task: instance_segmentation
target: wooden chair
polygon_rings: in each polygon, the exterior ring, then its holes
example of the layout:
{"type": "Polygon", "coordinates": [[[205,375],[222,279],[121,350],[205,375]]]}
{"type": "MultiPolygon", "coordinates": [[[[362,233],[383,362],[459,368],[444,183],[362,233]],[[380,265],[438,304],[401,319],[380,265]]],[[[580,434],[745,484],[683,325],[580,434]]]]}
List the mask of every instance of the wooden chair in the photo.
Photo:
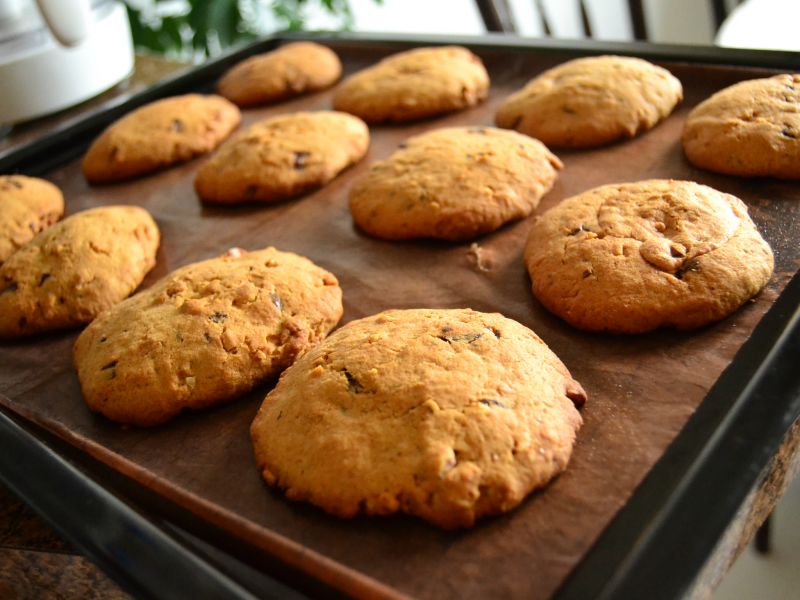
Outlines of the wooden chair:
{"type": "MultiPolygon", "coordinates": [[[[488,32],[516,33],[518,29],[508,0],[476,0],[476,4],[488,32]]],[[[628,11],[633,39],[638,40],[649,40],[643,0],[627,0],[628,11]]],[[[742,0],[709,0],[711,7],[713,19],[712,26],[717,30],[727,16],[731,7],[739,4],[742,0]]],[[[586,0],[573,0],[578,6],[583,34],[588,38],[593,38],[593,26],[586,0]]],[[[548,36],[553,35],[554,28],[543,0],[531,0],[534,4],[541,19],[542,31],[548,36]]]]}

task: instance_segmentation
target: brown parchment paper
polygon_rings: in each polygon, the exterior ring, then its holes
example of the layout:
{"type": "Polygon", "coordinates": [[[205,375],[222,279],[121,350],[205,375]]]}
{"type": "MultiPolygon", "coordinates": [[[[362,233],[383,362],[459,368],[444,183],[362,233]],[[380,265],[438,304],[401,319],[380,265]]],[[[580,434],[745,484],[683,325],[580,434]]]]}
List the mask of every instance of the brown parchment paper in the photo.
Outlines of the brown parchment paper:
{"type": "MultiPolygon", "coordinates": [[[[148,487],[280,559],[359,597],[409,594],[423,598],[547,598],[554,593],[664,451],[798,267],[798,183],[719,176],[692,168],[682,156],[679,138],[686,111],[713,92],[739,80],[770,74],[759,70],[665,63],[684,85],[686,100],[666,121],[637,139],[596,150],[557,153],[567,165],[537,214],[569,196],[601,184],[661,177],[695,180],[741,197],[776,254],[776,272],[766,290],[732,317],[693,333],[661,332],[633,337],[590,334],[574,330],[546,312],[532,297],[521,253],[532,217],[478,239],[478,255],[469,244],[426,242],[389,243],[369,238],[354,229],[346,204],[349,186],[374,161],[388,156],[405,137],[436,127],[472,124],[491,125],[497,103],[537,73],[568,58],[563,54],[507,49],[481,51],[494,83],[488,101],[474,109],[411,125],[371,127],[372,143],[367,158],[321,191],[276,205],[235,208],[205,207],[195,197],[191,181],[203,159],[127,183],[91,188],[82,180],[77,160],[52,172],[49,178],[65,192],[68,213],[103,204],[135,204],[149,209],[156,219],[164,237],[156,266],[142,287],[181,265],[218,255],[234,245],[253,250],[269,245],[302,254],[338,275],[344,292],[345,322],[392,307],[465,307],[502,313],[534,329],[562,359],[590,394],[582,413],[585,420],[569,469],[542,492],[534,494],[511,514],[483,522],[470,531],[445,533],[409,518],[337,520],[312,507],[291,503],[261,483],[252,458],[248,427],[271,382],[233,404],[201,414],[186,415],[154,431],[122,428],[86,410],[71,363],[71,346],[78,332],[59,333],[0,345],[0,392],[4,406],[42,425],[148,487]]],[[[390,50],[375,43],[333,42],[349,73],[374,62],[390,50]]],[[[330,108],[331,91],[267,108],[244,111],[244,126],[272,114],[330,108]]]]}

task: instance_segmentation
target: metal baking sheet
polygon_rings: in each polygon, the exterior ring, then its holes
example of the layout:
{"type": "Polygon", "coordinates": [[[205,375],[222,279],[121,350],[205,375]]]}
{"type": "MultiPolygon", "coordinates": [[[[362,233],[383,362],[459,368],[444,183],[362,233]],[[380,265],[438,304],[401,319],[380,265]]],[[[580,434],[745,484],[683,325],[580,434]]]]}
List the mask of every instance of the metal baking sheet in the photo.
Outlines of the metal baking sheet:
{"type": "MultiPolygon", "coordinates": [[[[667,120],[635,140],[587,151],[555,151],[566,165],[536,214],[575,194],[601,184],[655,178],[691,179],[741,197],[776,254],[776,272],[765,290],[730,318],[695,332],[662,331],[635,337],[588,334],[571,328],[545,311],[531,296],[521,252],[532,218],[516,222],[479,239],[481,266],[471,245],[423,241],[392,243],[369,238],[354,228],[347,207],[347,193],[354,180],[374,162],[389,155],[407,136],[443,126],[492,124],[495,109],[504,98],[542,70],[581,54],[581,50],[464,41],[483,58],[493,80],[489,100],[473,109],[408,125],[371,127],[372,142],[367,158],[320,191],[274,205],[227,208],[203,206],[194,195],[192,179],[203,159],[125,183],[90,188],[79,172],[79,154],[99,128],[132,106],[165,92],[208,91],[225,67],[241,57],[279,43],[272,40],[205,67],[114,110],[96,115],[81,129],[54,134],[49,153],[47,140],[17,153],[17,163],[26,173],[41,171],[64,191],[68,214],[103,204],[136,204],[152,212],[163,234],[157,263],[143,287],[183,264],[219,255],[232,246],[254,249],[269,245],[303,254],[337,275],[344,291],[345,322],[392,307],[463,307],[500,312],[536,330],[590,393],[570,468],[547,488],[534,494],[511,514],[482,522],[472,530],[447,534],[408,517],[338,520],[308,506],[290,502],[261,483],[252,456],[247,428],[272,381],[236,403],[200,414],[186,415],[153,431],[120,427],[86,410],[71,363],[71,347],[78,332],[58,333],[0,345],[0,405],[51,431],[144,486],[274,558],[354,597],[550,597],[560,588],[677,435],[798,269],[798,183],[766,179],[740,179],[703,172],[686,163],[678,140],[687,111],[711,93],[740,80],[772,74],[773,70],[750,66],[699,64],[662,56],[656,62],[670,69],[683,83],[686,99],[667,120]]],[[[349,74],[414,43],[329,39],[349,74]]],[[[274,114],[330,108],[331,90],[269,107],[243,111],[243,126],[274,114]]]]}

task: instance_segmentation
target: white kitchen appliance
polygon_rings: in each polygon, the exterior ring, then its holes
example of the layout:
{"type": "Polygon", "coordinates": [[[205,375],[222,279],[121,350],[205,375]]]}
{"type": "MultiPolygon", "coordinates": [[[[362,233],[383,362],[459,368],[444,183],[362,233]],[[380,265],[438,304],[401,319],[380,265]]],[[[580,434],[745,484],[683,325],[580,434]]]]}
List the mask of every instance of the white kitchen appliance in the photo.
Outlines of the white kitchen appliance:
{"type": "Polygon", "coordinates": [[[129,24],[124,4],[114,0],[0,0],[0,124],[17,123],[52,113],[77,104],[101,93],[125,78],[133,69],[133,49],[129,24]]]}

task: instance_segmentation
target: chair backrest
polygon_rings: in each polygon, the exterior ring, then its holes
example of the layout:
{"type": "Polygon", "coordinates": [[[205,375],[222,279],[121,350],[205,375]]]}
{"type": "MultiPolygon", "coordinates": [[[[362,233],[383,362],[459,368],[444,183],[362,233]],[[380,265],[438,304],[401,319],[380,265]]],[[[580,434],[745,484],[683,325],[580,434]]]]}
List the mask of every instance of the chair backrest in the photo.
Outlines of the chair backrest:
{"type": "MultiPolygon", "coordinates": [[[[660,35],[653,23],[648,24],[648,17],[654,21],[669,13],[675,18],[676,9],[674,0],[568,0],[476,0],[476,4],[488,31],[559,37],[573,37],[648,40],[662,41],[665,36],[660,35]]],[[[707,13],[700,16],[710,20],[710,30],[705,33],[706,40],[690,39],[664,40],[669,41],[706,41],[710,43],[729,11],[742,0],[709,0],[702,2],[692,0],[676,10],[684,19],[694,19],[698,15],[684,14],[693,10],[707,13]]]]}

